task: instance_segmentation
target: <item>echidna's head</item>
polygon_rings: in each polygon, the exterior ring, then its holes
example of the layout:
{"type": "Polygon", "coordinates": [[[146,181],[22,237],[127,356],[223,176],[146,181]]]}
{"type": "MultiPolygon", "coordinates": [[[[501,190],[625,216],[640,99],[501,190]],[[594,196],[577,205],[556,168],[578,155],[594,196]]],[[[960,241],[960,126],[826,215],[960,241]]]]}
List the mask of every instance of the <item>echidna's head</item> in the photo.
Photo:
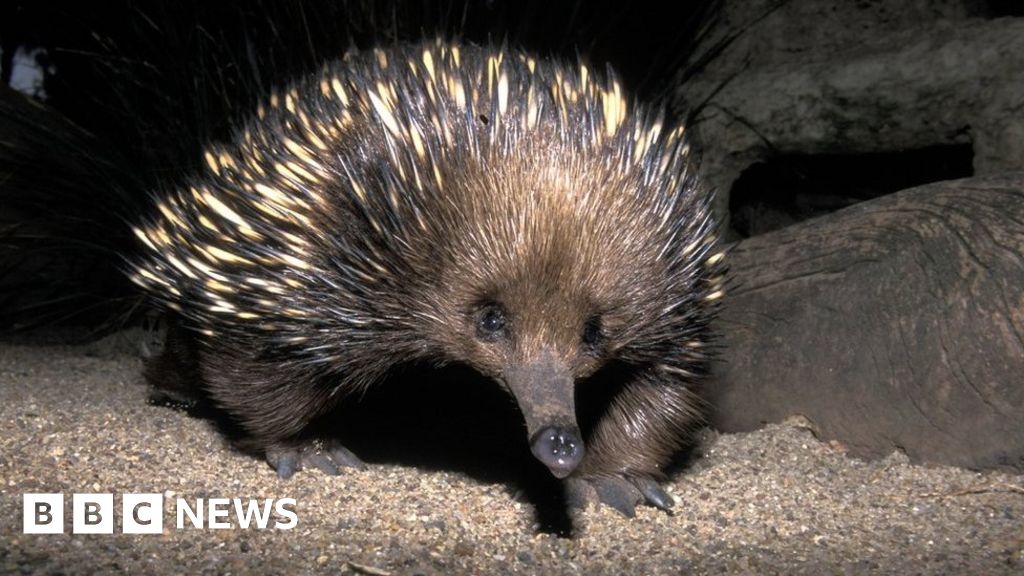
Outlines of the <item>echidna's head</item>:
{"type": "Polygon", "coordinates": [[[431,239],[438,282],[428,291],[433,317],[442,320],[424,336],[441,345],[445,357],[464,362],[500,382],[513,394],[524,416],[532,452],[557,477],[567,476],[581,463],[585,446],[576,415],[576,389],[598,370],[613,362],[653,371],[681,356],[678,351],[702,336],[701,308],[709,291],[699,259],[706,258],[708,236],[706,207],[695,199],[693,190],[668,192],[640,166],[617,165],[614,148],[590,150],[559,144],[541,135],[518,150],[490,156],[478,165],[460,166],[458,175],[449,179],[448,198],[457,200],[437,209],[442,228],[431,239]],[[664,195],[678,194],[675,214],[664,195]],[[684,250],[689,250],[694,262],[682,263],[684,250]],[[689,203],[690,215],[681,208],[689,203]]]}

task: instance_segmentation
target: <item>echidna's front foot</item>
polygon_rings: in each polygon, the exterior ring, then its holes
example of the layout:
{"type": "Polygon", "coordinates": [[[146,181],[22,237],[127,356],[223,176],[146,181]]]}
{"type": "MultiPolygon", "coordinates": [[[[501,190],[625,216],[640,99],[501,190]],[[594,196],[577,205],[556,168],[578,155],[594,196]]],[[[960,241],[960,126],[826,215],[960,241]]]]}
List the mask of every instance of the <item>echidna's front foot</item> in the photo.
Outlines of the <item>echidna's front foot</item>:
{"type": "Polygon", "coordinates": [[[343,468],[365,469],[366,465],[360,458],[336,441],[313,441],[301,444],[278,444],[270,446],[266,449],[265,456],[267,461],[276,471],[280,479],[289,479],[296,471],[313,467],[321,470],[328,475],[338,475],[343,468]]]}
{"type": "Polygon", "coordinates": [[[595,499],[615,509],[627,517],[634,518],[636,506],[643,504],[650,505],[670,513],[674,501],[655,480],[644,477],[630,477],[616,475],[606,476],[572,477],[567,480],[567,488],[570,506],[582,509],[595,499]]]}

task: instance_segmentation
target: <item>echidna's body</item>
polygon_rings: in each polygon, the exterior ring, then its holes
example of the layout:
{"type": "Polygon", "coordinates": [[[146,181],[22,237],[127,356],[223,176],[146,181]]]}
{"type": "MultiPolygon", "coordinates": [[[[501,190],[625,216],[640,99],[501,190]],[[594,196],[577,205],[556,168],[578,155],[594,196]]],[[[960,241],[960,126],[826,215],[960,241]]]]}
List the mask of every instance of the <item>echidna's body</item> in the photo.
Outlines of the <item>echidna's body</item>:
{"type": "Polygon", "coordinates": [[[348,392],[374,383],[396,363],[416,360],[464,362],[505,385],[522,408],[534,454],[559,477],[570,476],[576,488],[596,487],[601,499],[627,512],[642,498],[664,507],[668,499],[654,482],[699,415],[693,388],[705,371],[708,320],[721,293],[721,255],[715,253],[707,198],[699,189],[682,129],[664,126],[660,115],[628,103],[615,80],[596,77],[588,68],[538,61],[520,53],[434,43],[351,56],[273,96],[228,144],[209,149],[203,173],[158,201],[159,214],[136,230],[146,255],[133,266],[134,280],[179,316],[198,357],[200,386],[242,424],[283,477],[306,463],[329,469],[358,461],[340,446],[317,454],[296,443],[304,427],[348,392]],[[575,419],[574,385],[611,360],[628,367],[617,396],[584,444],[575,419]]]}

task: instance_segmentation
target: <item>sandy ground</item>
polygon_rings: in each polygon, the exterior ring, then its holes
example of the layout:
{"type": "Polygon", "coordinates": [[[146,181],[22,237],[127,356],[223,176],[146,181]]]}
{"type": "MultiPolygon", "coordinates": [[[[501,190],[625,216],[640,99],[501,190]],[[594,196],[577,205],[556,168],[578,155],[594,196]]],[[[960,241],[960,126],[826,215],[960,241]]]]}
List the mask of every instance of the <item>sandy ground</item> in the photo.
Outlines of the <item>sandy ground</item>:
{"type": "Polygon", "coordinates": [[[784,574],[1024,574],[1024,476],[913,466],[898,454],[878,462],[861,462],[819,442],[803,429],[780,425],[749,435],[707,435],[700,457],[668,487],[677,502],[673,516],[644,507],[632,521],[608,509],[588,509],[573,538],[543,530],[534,506],[505,482],[480,480],[457,468],[426,470],[412,465],[375,463],[368,470],[335,477],[307,471],[284,483],[262,462],[232,450],[210,422],[148,403],[130,338],[115,338],[102,343],[77,347],[0,345],[0,571],[7,573],[250,573],[433,574],[486,573],[677,574],[681,573],[784,574]],[[71,494],[77,492],[113,493],[119,513],[122,493],[164,493],[165,508],[163,535],[124,535],[118,518],[112,535],[71,534],[71,494]],[[175,501],[180,497],[192,502],[197,498],[294,498],[297,526],[290,530],[175,528],[175,501]],[[65,532],[57,535],[22,534],[22,494],[40,492],[65,494],[65,532]]]}

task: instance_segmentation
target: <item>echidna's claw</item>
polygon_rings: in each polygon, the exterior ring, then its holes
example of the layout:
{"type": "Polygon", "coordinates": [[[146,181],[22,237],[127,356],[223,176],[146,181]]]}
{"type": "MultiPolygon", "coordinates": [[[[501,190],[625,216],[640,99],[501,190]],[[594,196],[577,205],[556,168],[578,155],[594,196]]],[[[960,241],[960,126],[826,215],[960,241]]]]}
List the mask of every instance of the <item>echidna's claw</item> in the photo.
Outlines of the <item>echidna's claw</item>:
{"type": "Polygon", "coordinates": [[[670,513],[674,501],[657,482],[649,478],[630,478],[622,476],[600,476],[596,477],[570,478],[567,483],[569,505],[575,508],[585,508],[590,502],[597,501],[609,506],[629,518],[635,517],[635,506],[645,504],[655,507],[670,513]]]}
{"type": "Polygon", "coordinates": [[[339,475],[342,468],[365,469],[365,463],[349,450],[336,441],[331,440],[323,442],[310,442],[305,444],[289,445],[277,445],[266,448],[266,460],[277,472],[280,479],[288,479],[298,470],[316,468],[329,475],[339,475]]]}

